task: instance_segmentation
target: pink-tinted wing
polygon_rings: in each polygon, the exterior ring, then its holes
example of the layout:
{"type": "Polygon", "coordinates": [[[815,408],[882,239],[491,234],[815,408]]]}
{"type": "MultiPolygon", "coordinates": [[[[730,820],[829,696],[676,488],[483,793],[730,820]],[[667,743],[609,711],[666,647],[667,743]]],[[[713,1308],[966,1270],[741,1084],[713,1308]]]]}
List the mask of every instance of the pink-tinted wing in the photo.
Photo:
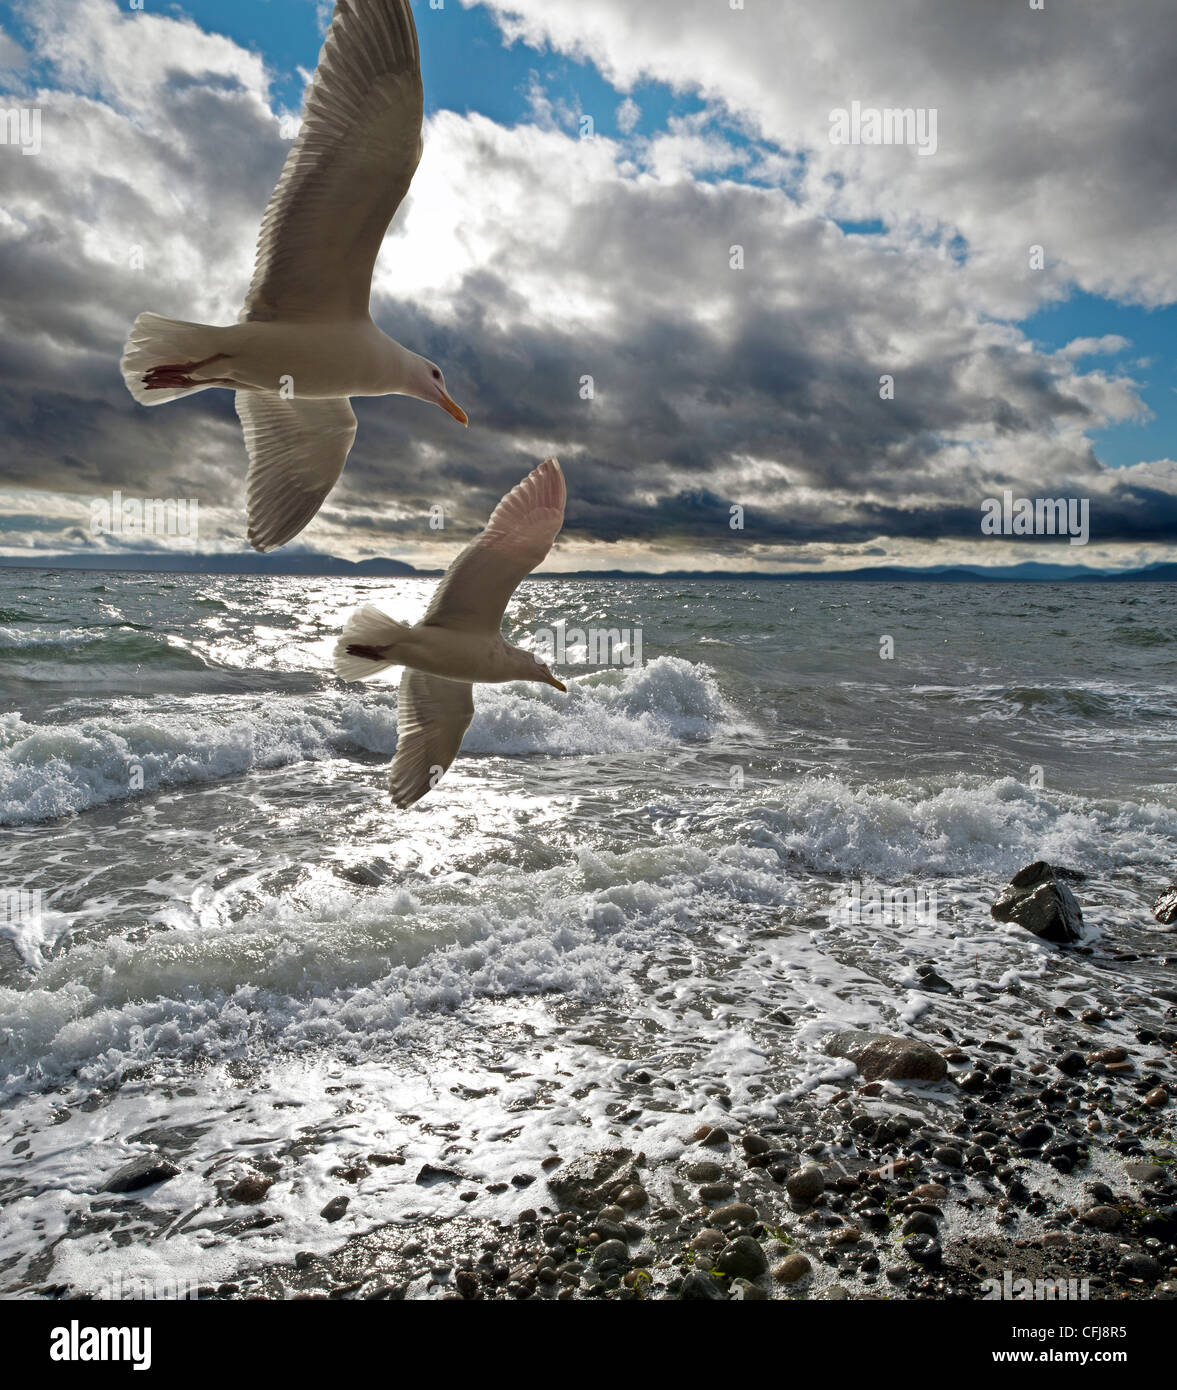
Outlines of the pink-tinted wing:
{"type": "Polygon", "coordinates": [[[423,623],[462,631],[499,633],[508,601],[521,580],[544,561],[562,527],[566,502],[565,482],[558,460],[548,459],[500,501],[483,533],[455,559],[438,587],[423,623]]]}

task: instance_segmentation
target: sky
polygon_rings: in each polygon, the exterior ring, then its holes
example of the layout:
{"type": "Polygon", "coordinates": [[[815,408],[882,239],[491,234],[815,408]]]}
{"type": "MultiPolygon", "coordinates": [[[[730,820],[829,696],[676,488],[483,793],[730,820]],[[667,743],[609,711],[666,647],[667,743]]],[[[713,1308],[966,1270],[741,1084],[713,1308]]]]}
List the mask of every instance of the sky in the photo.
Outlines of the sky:
{"type": "MultiPolygon", "coordinates": [[[[440,364],[472,427],[401,396],[356,401],[360,432],[341,484],[290,550],[359,560],[386,557],[432,568],[479,528],[500,496],[548,454],[560,456],[569,482],[568,520],[551,568],[824,572],[879,565],[1010,564],[1025,560],[1124,568],[1177,559],[1177,153],[1177,34],[1169,0],[993,0],[971,5],[915,0],[414,0],[426,95],[425,156],[376,266],[372,315],[388,334],[440,364]],[[1088,500],[1090,541],[983,534],[985,503],[1011,496],[1088,500]],[[911,107],[936,136],[919,144],[838,143],[833,113],[911,107]]],[[[142,309],[201,322],[233,323],[250,279],[257,228],[285,157],[332,8],[322,0],[0,0],[0,281],[0,558],[99,557],[173,549],[245,554],[245,453],[229,393],[215,391],[146,411],[126,393],[117,366],[128,327],[142,309]],[[199,501],[199,538],[94,534],[94,508],[115,496],[199,501]],[[41,120],[37,150],[14,144],[15,117],[41,120]]]]}

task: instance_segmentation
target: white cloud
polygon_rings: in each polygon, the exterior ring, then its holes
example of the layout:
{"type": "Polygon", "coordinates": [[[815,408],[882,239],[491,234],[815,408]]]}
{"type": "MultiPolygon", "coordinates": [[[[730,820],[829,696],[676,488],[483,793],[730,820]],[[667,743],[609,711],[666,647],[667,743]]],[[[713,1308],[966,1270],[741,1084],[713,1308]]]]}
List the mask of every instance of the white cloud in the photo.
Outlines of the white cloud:
{"type": "Polygon", "coordinates": [[[627,96],[617,109],[616,118],[620,130],[625,134],[631,134],[636,128],[641,119],[642,114],[641,107],[632,98],[627,96]]]}
{"type": "Polygon", "coordinates": [[[1087,337],[1073,340],[1062,348],[1060,355],[1070,360],[1076,360],[1080,357],[1094,355],[1112,355],[1120,353],[1131,346],[1131,341],[1119,335],[1105,335],[1098,338],[1087,337]]]}
{"type": "Polygon", "coordinates": [[[580,0],[574,5],[553,5],[550,0],[461,0],[494,8],[507,36],[589,57],[622,90],[648,77],[721,103],[785,149],[808,152],[808,204],[855,220],[876,217],[913,230],[950,229],[968,240],[992,307],[1015,309],[1072,278],[1090,292],[1120,295],[1152,305],[1177,300],[1177,243],[1170,234],[1177,210],[1169,137],[1177,112],[1177,36],[1170,0],[1140,0],[1113,8],[1101,0],[1074,0],[1038,12],[1023,5],[944,4],[943,0],[775,0],[736,10],[714,0],[683,0],[676,4],[636,4],[631,0],[580,0]],[[828,113],[855,100],[878,107],[936,108],[940,151],[927,159],[906,148],[831,147],[828,113]],[[1048,269],[1033,280],[1021,273],[1031,243],[1044,245],[1048,269]]]}

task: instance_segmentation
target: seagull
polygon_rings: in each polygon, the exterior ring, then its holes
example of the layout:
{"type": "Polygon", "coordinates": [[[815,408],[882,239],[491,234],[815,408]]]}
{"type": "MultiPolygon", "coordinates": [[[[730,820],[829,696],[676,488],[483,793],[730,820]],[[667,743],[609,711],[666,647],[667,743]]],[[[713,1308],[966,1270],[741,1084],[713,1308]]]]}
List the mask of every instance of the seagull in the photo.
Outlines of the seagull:
{"type": "Polygon", "coordinates": [[[370,315],[371,277],[386,231],[409,188],[420,158],[423,97],[417,36],[409,0],[338,0],[307,101],[301,131],[291,150],[261,225],[253,278],[237,325],[214,327],[143,313],[135,321],[120,365],[124,379],[135,400],[150,407],[212,388],[233,389],[250,461],[248,484],[248,539],[256,551],[267,552],[287,543],[310,522],[340,478],[358,428],[349,397],[402,394],[436,404],[465,427],[469,418],[448,394],[440,367],[397,343],[377,328],[370,315]]]}
{"type": "Polygon", "coordinates": [[[362,606],[349,618],[334,654],[335,671],[343,681],[361,681],[397,664],[406,668],[398,691],[398,748],[388,776],[392,798],[400,810],[412,806],[435,786],[456,756],[474,713],[473,684],[536,681],[567,694],[567,688],[536,655],[505,641],[500,630],[506,607],[518,584],[546,558],[563,525],[566,496],[565,481],[557,459],[547,459],[501,500],[482,533],[450,564],[421,623],[412,627],[399,623],[373,605],[362,606]]]}

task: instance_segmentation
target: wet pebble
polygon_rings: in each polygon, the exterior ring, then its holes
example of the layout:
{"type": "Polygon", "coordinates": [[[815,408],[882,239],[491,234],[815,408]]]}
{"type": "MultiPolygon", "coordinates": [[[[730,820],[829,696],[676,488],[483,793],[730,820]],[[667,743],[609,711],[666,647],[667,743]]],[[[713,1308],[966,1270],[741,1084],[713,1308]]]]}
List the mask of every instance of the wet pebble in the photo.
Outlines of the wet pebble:
{"type": "Polygon", "coordinates": [[[795,1171],[787,1178],[785,1186],[789,1194],[794,1200],[802,1202],[812,1202],[825,1190],[825,1178],[821,1168],[815,1165],[808,1165],[795,1171]]]}
{"type": "Polygon", "coordinates": [[[811,1261],[803,1254],[798,1252],[788,1256],[773,1268],[772,1273],[775,1280],[782,1283],[795,1283],[809,1273],[812,1268],[811,1261]]]}

